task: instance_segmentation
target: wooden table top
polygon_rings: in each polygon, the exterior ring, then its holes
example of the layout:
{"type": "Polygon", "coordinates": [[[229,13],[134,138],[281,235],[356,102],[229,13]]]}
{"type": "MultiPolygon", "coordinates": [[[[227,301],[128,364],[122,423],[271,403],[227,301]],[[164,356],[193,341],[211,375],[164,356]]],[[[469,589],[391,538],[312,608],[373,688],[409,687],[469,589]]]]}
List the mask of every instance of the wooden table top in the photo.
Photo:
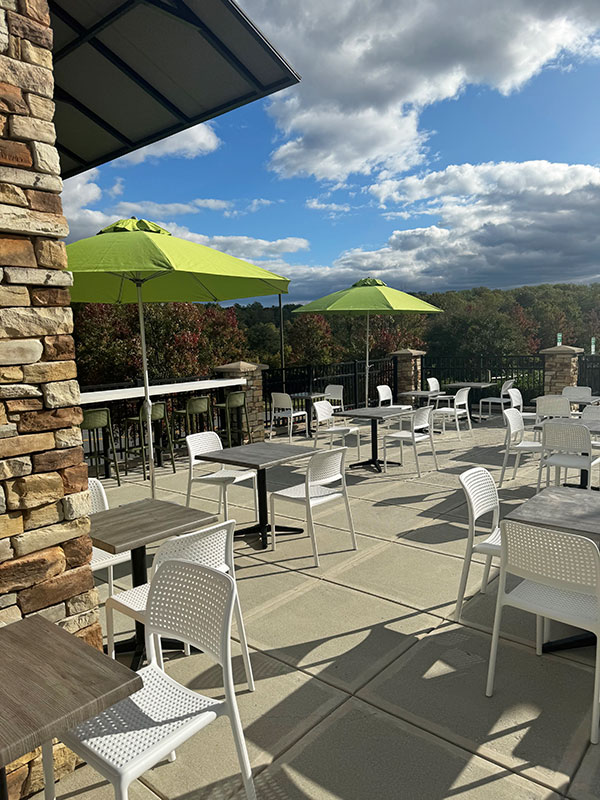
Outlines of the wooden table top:
{"type": "Polygon", "coordinates": [[[250,469],[264,469],[294,460],[314,455],[316,451],[313,447],[267,442],[259,442],[225,449],[207,452],[196,456],[197,459],[250,469]]]}
{"type": "Polygon", "coordinates": [[[543,489],[540,493],[525,501],[507,515],[505,519],[512,520],[587,536],[600,545],[600,493],[577,488],[561,487],[554,486],[543,489]]]}
{"type": "Polygon", "coordinates": [[[387,406],[388,407],[364,407],[343,411],[335,411],[333,416],[360,418],[374,420],[383,420],[400,416],[412,411],[412,407],[408,406],[394,408],[387,406]]]}
{"type": "Polygon", "coordinates": [[[142,688],[142,680],[136,673],[38,615],[34,615],[0,628],[0,766],[5,766],[12,761],[91,717],[142,688]]]}
{"type": "Polygon", "coordinates": [[[144,546],[169,536],[192,531],[218,521],[218,516],[175,503],[147,498],[100,512],[91,515],[91,536],[94,546],[113,554],[144,546]]]}
{"type": "MultiPolygon", "coordinates": [[[[574,425],[583,425],[593,434],[600,434],[600,419],[588,418],[582,418],[579,417],[575,418],[556,418],[547,420],[548,423],[554,423],[574,425]]],[[[534,430],[541,430],[546,422],[541,422],[533,426],[534,430]]]]}

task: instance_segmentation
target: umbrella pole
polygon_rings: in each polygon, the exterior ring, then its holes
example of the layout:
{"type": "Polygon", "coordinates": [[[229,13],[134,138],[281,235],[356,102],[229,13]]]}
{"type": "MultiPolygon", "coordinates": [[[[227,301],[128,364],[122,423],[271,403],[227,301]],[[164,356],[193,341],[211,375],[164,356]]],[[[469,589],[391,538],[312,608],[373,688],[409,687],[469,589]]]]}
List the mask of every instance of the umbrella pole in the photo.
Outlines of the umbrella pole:
{"type": "Polygon", "coordinates": [[[365,375],[365,407],[369,407],[369,312],[367,312],[366,319],[366,352],[365,375]]]}
{"type": "Polygon", "coordinates": [[[284,339],[284,324],[282,300],[282,296],[283,295],[279,294],[279,313],[280,335],[280,358],[282,373],[283,392],[285,392],[285,362],[284,339]]]}
{"type": "MultiPolygon", "coordinates": [[[[138,303],[138,309],[141,343],[143,376],[144,384],[144,406],[148,436],[148,445],[149,471],[151,487],[151,493],[153,500],[155,497],[155,484],[154,455],[153,436],[151,418],[151,410],[152,406],[149,391],[149,384],[145,330],[145,326],[142,295],[142,282],[136,282],[138,303]]],[[[143,438],[143,428],[141,434],[143,438]]]]}

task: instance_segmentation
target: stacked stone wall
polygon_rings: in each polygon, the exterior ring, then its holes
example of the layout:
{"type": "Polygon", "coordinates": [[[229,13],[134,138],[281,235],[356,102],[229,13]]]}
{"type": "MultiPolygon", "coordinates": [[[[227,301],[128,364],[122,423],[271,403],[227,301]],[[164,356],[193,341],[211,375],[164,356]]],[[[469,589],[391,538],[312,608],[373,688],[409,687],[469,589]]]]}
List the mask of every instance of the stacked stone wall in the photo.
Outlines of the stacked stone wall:
{"type": "MultiPolygon", "coordinates": [[[[82,416],[76,372],[69,290],[73,278],[68,271],[64,243],[59,240],[69,231],[62,213],[60,167],[55,141],[50,17],[46,0],[0,0],[0,625],[10,624],[26,616],[38,613],[95,646],[102,644],[97,595],[90,566],[91,550],[87,475],[79,426],[82,416]]],[[[37,751],[25,755],[7,768],[10,798],[28,795],[44,786],[40,755],[37,751]]],[[[76,758],[60,744],[55,747],[57,775],[72,768],[76,758]]]]}

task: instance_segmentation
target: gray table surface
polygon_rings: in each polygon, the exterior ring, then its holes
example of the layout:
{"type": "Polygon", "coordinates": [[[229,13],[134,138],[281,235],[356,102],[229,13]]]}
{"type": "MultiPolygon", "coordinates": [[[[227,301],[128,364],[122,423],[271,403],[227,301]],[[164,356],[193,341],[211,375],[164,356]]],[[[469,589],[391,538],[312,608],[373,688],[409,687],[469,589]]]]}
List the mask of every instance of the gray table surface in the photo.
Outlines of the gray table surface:
{"type": "Polygon", "coordinates": [[[419,398],[430,397],[435,397],[443,393],[438,391],[418,390],[411,390],[399,393],[399,396],[406,396],[419,398]]]}
{"type": "Polygon", "coordinates": [[[342,411],[335,410],[334,416],[373,420],[385,420],[403,415],[412,412],[413,408],[408,406],[403,408],[381,407],[364,407],[342,411]]]}
{"type": "Polygon", "coordinates": [[[496,382],[456,382],[444,384],[444,388],[465,388],[482,389],[491,387],[496,385],[496,382]]]}
{"type": "Polygon", "coordinates": [[[266,442],[259,442],[205,453],[197,455],[196,459],[252,469],[266,469],[287,462],[314,455],[316,451],[313,447],[266,442]]]}
{"type": "Polygon", "coordinates": [[[148,498],[100,512],[91,515],[91,536],[94,546],[114,554],[145,546],[169,536],[192,531],[218,521],[218,516],[175,503],[148,498]]]}
{"type": "Polygon", "coordinates": [[[142,688],[142,679],[133,671],[38,615],[34,615],[0,628],[0,766],[5,766],[12,761],[91,717],[142,688]]]}
{"type": "MultiPolygon", "coordinates": [[[[600,434],[600,419],[587,418],[587,419],[576,417],[578,418],[558,418],[546,420],[550,423],[554,422],[556,423],[574,425],[583,425],[593,434],[600,434]]],[[[542,422],[533,426],[533,430],[541,430],[546,423],[542,422]]]]}
{"type": "Polygon", "coordinates": [[[326,398],[330,396],[330,393],[322,392],[301,392],[299,393],[294,393],[289,396],[295,399],[311,399],[326,398]]]}
{"type": "Polygon", "coordinates": [[[563,487],[547,487],[536,495],[525,501],[507,515],[504,519],[516,521],[587,536],[600,545],[600,494],[583,489],[563,487]]]}

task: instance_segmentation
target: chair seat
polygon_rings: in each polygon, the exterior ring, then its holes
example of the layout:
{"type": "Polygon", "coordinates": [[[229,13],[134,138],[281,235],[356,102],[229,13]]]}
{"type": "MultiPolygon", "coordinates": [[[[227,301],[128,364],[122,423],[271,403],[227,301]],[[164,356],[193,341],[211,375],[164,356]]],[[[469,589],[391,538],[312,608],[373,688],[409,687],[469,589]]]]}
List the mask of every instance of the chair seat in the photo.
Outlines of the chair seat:
{"type": "MultiPolygon", "coordinates": [[[[543,461],[546,466],[558,466],[567,468],[582,469],[587,469],[590,464],[589,458],[581,455],[564,453],[556,453],[543,458],[543,461]]],[[[600,456],[597,457],[592,459],[591,466],[594,466],[600,463],[600,456]]]]}
{"type": "MultiPolygon", "coordinates": [[[[401,431],[396,431],[384,434],[384,438],[387,439],[399,440],[409,442],[413,442],[413,435],[410,431],[405,430],[401,431]]],[[[429,434],[414,432],[414,441],[417,442],[429,440],[429,434]]]]}
{"type": "Polygon", "coordinates": [[[478,553],[500,557],[501,553],[501,532],[499,527],[496,527],[487,539],[474,545],[473,551],[478,553]]]}
{"type": "Polygon", "coordinates": [[[510,450],[513,451],[538,452],[542,450],[542,446],[541,442],[529,441],[522,441],[515,444],[511,444],[510,450]]]}
{"type": "Polygon", "coordinates": [[[125,771],[136,777],[174,749],[183,739],[200,730],[222,714],[225,708],[225,703],[195,692],[176,682],[155,666],[149,666],[138,671],[144,684],[142,689],[61,736],[64,742],[92,765],[100,762],[107,772],[117,777],[125,771]]]}
{"type": "Polygon", "coordinates": [[[527,611],[595,631],[598,627],[598,618],[600,613],[596,597],[578,592],[561,589],[538,583],[531,580],[524,580],[506,595],[506,604],[514,605],[527,611]]]}
{"type": "Polygon", "coordinates": [[[454,417],[455,415],[462,416],[467,416],[468,414],[467,409],[461,408],[456,409],[455,407],[446,407],[444,408],[434,409],[433,416],[449,416],[454,417]]]}
{"type": "MultiPolygon", "coordinates": [[[[312,485],[311,488],[310,500],[312,505],[318,505],[333,499],[344,497],[340,488],[331,488],[327,486],[316,485],[312,485]]],[[[287,500],[291,502],[306,503],[306,484],[303,483],[272,493],[271,496],[287,500]]]]}
{"type": "Polygon", "coordinates": [[[150,583],[146,583],[118,593],[107,598],[106,605],[131,617],[140,622],[144,622],[149,590],[150,588],[150,583]]]}
{"type": "Polygon", "coordinates": [[[504,398],[496,396],[491,397],[485,397],[480,400],[481,403],[505,404],[510,403],[510,398],[504,398]]]}
{"type": "Polygon", "coordinates": [[[327,428],[319,427],[317,431],[320,435],[321,433],[334,434],[339,434],[343,436],[350,435],[356,435],[360,432],[360,428],[357,426],[334,426],[336,425],[327,428]]]}
{"type": "Polygon", "coordinates": [[[381,406],[381,408],[388,409],[411,411],[413,410],[411,405],[401,404],[391,404],[389,405],[381,406]]]}
{"type": "Polygon", "coordinates": [[[126,551],[116,554],[109,553],[99,548],[93,547],[92,550],[92,558],[90,564],[92,571],[118,565],[130,561],[131,557],[130,551],[126,551]]]}
{"type": "Polygon", "coordinates": [[[293,411],[291,410],[283,410],[279,411],[273,411],[273,418],[277,418],[300,417],[307,417],[306,411],[300,410],[293,411]]]}
{"type": "Polygon", "coordinates": [[[220,485],[224,484],[229,485],[235,484],[252,479],[256,476],[255,470],[237,470],[224,468],[205,475],[199,475],[192,478],[193,482],[203,482],[220,485]]]}

